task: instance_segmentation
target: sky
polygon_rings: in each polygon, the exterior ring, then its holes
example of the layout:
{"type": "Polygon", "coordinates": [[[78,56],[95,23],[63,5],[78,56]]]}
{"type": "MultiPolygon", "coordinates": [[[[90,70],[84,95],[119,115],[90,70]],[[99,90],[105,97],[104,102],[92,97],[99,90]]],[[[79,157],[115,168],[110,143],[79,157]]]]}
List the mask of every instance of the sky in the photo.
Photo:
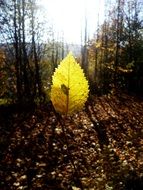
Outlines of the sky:
{"type": "Polygon", "coordinates": [[[104,0],[40,0],[39,3],[42,7],[44,11],[45,17],[47,17],[47,20],[50,20],[51,24],[52,24],[53,28],[57,35],[65,37],[64,38],[65,42],[72,43],[81,43],[81,33],[84,29],[85,23],[85,15],[87,19],[87,26],[89,35],[91,38],[96,29],[97,25],[98,18],[98,14],[100,14],[99,21],[100,23],[103,22],[104,12],[104,0]]]}

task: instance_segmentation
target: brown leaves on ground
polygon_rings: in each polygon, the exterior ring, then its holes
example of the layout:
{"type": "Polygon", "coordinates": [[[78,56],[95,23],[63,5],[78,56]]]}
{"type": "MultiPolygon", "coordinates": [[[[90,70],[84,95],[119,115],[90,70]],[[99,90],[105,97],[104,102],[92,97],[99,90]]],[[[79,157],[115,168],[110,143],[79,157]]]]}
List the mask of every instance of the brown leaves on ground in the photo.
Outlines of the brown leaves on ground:
{"type": "Polygon", "coordinates": [[[62,118],[54,112],[52,105],[48,105],[44,107],[19,111],[8,108],[0,110],[0,189],[4,190],[15,189],[19,190],[28,189],[33,190],[37,189],[48,190],[65,190],[76,190],[80,189],[91,190],[120,190],[124,189],[129,190],[138,190],[142,189],[143,185],[142,181],[143,177],[143,101],[138,98],[123,94],[119,96],[107,96],[97,97],[93,96],[88,102],[84,111],[66,119],[62,118]],[[63,134],[63,127],[65,131],[63,134]]]}

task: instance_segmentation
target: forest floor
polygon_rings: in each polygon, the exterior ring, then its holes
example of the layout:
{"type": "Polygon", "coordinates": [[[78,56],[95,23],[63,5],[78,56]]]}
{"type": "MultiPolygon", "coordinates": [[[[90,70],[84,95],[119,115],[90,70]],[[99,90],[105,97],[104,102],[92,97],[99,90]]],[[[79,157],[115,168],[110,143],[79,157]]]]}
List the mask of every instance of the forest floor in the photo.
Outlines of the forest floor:
{"type": "Polygon", "coordinates": [[[86,105],[84,110],[66,119],[56,115],[51,104],[30,109],[24,109],[18,110],[12,107],[0,108],[0,190],[57,190],[132,190],[143,190],[143,100],[137,97],[124,94],[120,94],[120,96],[113,95],[96,97],[92,96],[86,105]]]}

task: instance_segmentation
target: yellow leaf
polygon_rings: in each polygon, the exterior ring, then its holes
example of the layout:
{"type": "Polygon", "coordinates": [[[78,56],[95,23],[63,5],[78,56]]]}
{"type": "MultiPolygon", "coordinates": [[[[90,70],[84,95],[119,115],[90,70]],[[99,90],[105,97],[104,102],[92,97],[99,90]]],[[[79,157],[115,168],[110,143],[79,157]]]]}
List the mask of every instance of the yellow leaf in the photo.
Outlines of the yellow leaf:
{"type": "Polygon", "coordinates": [[[89,89],[88,81],[87,81],[83,72],[83,71],[80,66],[76,61],[72,54],[73,53],[69,53],[61,62],[57,69],[56,69],[52,78],[51,96],[51,100],[56,111],[62,114],[69,115],[76,111],[79,111],[84,105],[88,97],[89,89]]]}

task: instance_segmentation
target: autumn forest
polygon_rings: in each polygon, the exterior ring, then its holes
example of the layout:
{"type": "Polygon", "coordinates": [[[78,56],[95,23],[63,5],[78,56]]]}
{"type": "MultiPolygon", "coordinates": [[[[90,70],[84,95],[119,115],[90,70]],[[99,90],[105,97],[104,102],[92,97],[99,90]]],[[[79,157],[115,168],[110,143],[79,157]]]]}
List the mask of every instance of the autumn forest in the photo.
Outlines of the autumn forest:
{"type": "Polygon", "coordinates": [[[50,23],[44,19],[43,10],[38,3],[38,0],[0,0],[0,190],[109,190],[143,190],[143,4],[142,0],[104,0],[104,17],[103,22],[100,22],[101,14],[97,13],[94,33],[91,37],[89,30],[89,20],[86,14],[84,16],[84,26],[79,37],[81,43],[68,43],[64,37],[64,33],[60,36],[50,23]]]}

